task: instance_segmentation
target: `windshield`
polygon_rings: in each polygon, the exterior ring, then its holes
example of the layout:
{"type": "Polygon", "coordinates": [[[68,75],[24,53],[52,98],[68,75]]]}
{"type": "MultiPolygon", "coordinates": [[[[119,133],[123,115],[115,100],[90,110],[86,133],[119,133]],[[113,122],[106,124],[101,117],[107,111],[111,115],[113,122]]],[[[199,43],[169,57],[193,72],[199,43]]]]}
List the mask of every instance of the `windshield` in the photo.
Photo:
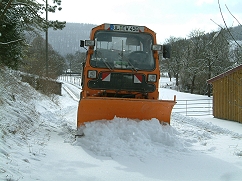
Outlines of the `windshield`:
{"type": "Polygon", "coordinates": [[[91,66],[96,67],[112,69],[122,69],[143,70],[153,70],[155,65],[153,54],[151,48],[153,43],[153,39],[151,35],[146,33],[130,33],[124,32],[102,31],[98,31],[95,35],[95,45],[94,52],[91,57],[91,61],[90,62],[91,66]]]}

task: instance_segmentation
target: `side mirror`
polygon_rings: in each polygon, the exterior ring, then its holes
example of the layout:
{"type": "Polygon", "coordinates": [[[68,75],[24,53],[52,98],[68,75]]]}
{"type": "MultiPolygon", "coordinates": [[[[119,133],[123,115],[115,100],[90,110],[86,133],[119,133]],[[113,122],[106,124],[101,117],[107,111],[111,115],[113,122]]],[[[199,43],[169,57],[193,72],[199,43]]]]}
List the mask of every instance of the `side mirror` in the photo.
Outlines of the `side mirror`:
{"type": "Polygon", "coordinates": [[[93,40],[80,40],[80,47],[91,46],[95,46],[95,41],[93,40]]]}
{"type": "Polygon", "coordinates": [[[153,49],[151,50],[162,51],[162,45],[156,44],[154,46],[153,44],[151,48],[153,49]]]}
{"type": "Polygon", "coordinates": [[[166,58],[170,58],[171,48],[171,47],[168,43],[167,45],[163,45],[163,57],[166,58]]]}
{"type": "Polygon", "coordinates": [[[80,47],[84,47],[85,45],[85,41],[84,40],[80,40],[80,47]]]}

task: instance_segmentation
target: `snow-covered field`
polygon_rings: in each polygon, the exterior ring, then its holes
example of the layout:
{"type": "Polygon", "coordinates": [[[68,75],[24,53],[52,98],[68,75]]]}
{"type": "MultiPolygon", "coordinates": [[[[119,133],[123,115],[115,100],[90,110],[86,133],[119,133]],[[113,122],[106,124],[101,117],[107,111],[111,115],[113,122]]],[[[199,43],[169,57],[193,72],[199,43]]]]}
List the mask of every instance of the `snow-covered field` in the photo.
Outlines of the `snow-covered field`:
{"type": "MultiPolygon", "coordinates": [[[[73,97],[78,97],[80,89],[68,83],[63,84],[62,96],[45,96],[36,91],[26,83],[22,82],[17,73],[1,67],[0,74],[0,180],[10,181],[19,180],[30,181],[34,180],[49,181],[55,180],[62,181],[70,180],[91,181],[121,181],[125,180],[136,181],[156,181],[242,181],[242,124],[229,121],[216,119],[211,116],[197,117],[189,117],[173,112],[170,126],[161,126],[156,119],[138,122],[122,118],[115,118],[111,121],[87,123],[84,136],[75,140],[76,118],[78,102],[73,97]],[[71,96],[65,91],[70,89],[73,92],[71,96]]],[[[182,93],[169,89],[160,88],[160,99],[173,99],[173,95],[177,94],[177,99],[196,99],[202,96],[182,93]]]]}

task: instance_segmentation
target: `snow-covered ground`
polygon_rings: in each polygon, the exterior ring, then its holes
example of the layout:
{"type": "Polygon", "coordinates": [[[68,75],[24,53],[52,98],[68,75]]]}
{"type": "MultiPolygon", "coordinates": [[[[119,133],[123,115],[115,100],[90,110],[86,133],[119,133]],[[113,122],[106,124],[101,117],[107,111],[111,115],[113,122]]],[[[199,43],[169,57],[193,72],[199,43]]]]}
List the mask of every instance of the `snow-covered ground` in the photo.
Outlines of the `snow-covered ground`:
{"type": "MultiPolygon", "coordinates": [[[[86,124],[85,137],[75,139],[76,119],[78,102],[71,97],[78,97],[80,89],[68,83],[63,84],[62,96],[45,96],[36,91],[26,83],[20,81],[19,74],[5,68],[0,68],[0,75],[0,180],[10,181],[19,180],[30,181],[34,180],[49,181],[55,180],[62,181],[70,180],[91,181],[121,181],[125,180],[136,181],[161,181],[242,181],[242,124],[229,121],[216,119],[211,116],[197,117],[189,117],[173,112],[170,126],[161,126],[156,119],[138,122],[122,118],[115,118],[111,121],[102,122],[98,121],[86,124]],[[72,89],[72,96],[66,92],[72,89]]],[[[170,89],[160,88],[160,99],[173,99],[174,93],[180,99],[197,99],[202,96],[182,93],[170,89]]]]}

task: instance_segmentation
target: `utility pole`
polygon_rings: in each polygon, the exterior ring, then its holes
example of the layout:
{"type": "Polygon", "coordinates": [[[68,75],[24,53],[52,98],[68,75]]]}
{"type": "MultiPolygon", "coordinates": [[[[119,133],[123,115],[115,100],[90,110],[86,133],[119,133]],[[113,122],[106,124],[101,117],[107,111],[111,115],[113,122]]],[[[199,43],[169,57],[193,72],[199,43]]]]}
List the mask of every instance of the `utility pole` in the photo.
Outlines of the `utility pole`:
{"type": "MultiPolygon", "coordinates": [[[[209,58],[208,65],[208,73],[209,71],[208,75],[208,79],[212,78],[211,77],[211,62],[209,58]]],[[[208,82],[208,97],[211,97],[211,86],[208,82]]]]}
{"type": "Polygon", "coordinates": [[[48,56],[48,0],[46,0],[46,76],[47,78],[49,73],[48,69],[49,65],[48,56]]]}

